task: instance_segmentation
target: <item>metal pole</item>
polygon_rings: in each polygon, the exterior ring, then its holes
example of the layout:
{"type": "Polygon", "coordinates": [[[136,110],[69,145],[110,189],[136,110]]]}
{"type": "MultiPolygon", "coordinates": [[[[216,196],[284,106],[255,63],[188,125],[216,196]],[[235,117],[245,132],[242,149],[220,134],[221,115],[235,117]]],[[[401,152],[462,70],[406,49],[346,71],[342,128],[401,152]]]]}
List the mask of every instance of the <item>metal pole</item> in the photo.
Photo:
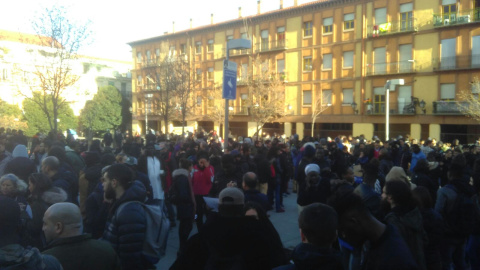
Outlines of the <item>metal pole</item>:
{"type": "MultiPolygon", "coordinates": [[[[229,131],[228,133],[229,127],[229,119],[228,121],[229,113],[229,101],[226,97],[225,102],[225,114],[224,133],[224,154],[227,150],[228,144],[228,137],[229,131]]],[[[226,60],[228,63],[229,57],[229,48],[228,43],[227,41],[226,50],[226,60]]]]}
{"type": "Polygon", "coordinates": [[[145,109],[145,120],[146,124],[145,127],[146,125],[145,131],[145,135],[147,135],[148,127],[148,104],[149,102],[148,93],[145,98],[146,98],[145,109]]]}
{"type": "Polygon", "coordinates": [[[388,88],[386,88],[386,120],[386,133],[385,135],[386,139],[386,143],[389,139],[389,95],[390,89],[388,88]]]}

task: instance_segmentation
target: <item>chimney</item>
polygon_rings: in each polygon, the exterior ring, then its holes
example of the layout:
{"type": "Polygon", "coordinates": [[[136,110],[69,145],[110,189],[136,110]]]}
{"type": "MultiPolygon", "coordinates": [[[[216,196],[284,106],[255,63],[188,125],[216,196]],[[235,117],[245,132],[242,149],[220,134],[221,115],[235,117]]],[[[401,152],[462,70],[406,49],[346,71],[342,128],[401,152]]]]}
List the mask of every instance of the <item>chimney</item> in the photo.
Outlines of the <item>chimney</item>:
{"type": "Polygon", "coordinates": [[[283,9],[283,0],[280,0],[280,9],[283,9]]]}
{"type": "Polygon", "coordinates": [[[257,14],[260,14],[261,12],[260,6],[261,2],[262,1],[258,0],[257,3],[257,14]]]}
{"type": "Polygon", "coordinates": [[[191,17],[190,19],[190,28],[191,30],[193,26],[193,22],[191,17]]]}
{"type": "Polygon", "coordinates": [[[175,33],[175,23],[173,20],[172,29],[172,33],[175,33]]]}
{"type": "Polygon", "coordinates": [[[211,23],[213,26],[213,12],[211,15],[211,23]]]}
{"type": "Polygon", "coordinates": [[[242,8],[240,6],[238,9],[238,17],[241,18],[242,17],[242,13],[241,15],[242,8]]]}
{"type": "Polygon", "coordinates": [[[298,6],[298,0],[294,0],[294,5],[295,7],[298,6]]]}

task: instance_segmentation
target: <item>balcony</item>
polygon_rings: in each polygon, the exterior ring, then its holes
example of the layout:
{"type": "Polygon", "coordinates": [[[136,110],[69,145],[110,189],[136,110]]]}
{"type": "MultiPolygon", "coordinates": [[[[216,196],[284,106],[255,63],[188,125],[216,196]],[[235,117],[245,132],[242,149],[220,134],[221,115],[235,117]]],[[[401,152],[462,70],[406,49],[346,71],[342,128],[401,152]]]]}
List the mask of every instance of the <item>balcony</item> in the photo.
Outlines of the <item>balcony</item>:
{"type": "Polygon", "coordinates": [[[284,50],[288,49],[288,40],[284,39],[280,39],[282,40],[278,40],[264,43],[257,43],[256,46],[255,52],[259,53],[264,52],[276,51],[280,50],[284,50]]]}
{"type": "Polygon", "coordinates": [[[434,101],[433,104],[433,114],[440,115],[463,115],[462,108],[467,109],[468,109],[469,103],[467,102],[447,101],[442,100],[438,101],[434,101]]]}
{"type": "Polygon", "coordinates": [[[416,18],[410,18],[410,19],[398,21],[394,21],[376,25],[367,25],[367,37],[376,37],[395,34],[407,33],[419,31],[416,22],[416,18]]]}
{"type": "MultiPolygon", "coordinates": [[[[416,115],[418,109],[418,112],[421,112],[421,109],[418,104],[418,99],[415,99],[413,103],[411,101],[407,101],[406,102],[404,98],[402,101],[392,102],[389,103],[390,115],[416,115]]],[[[386,103],[378,103],[368,104],[364,105],[365,114],[370,115],[385,115],[386,103]]]]}
{"type": "Polygon", "coordinates": [[[412,73],[416,72],[415,63],[412,59],[407,61],[383,63],[381,63],[367,64],[366,70],[367,68],[366,75],[368,76],[387,75],[391,74],[408,73],[412,73]]]}
{"type": "Polygon", "coordinates": [[[250,55],[252,50],[250,49],[244,49],[240,50],[230,50],[229,55],[229,57],[241,56],[250,55]]]}
{"type": "Polygon", "coordinates": [[[155,92],[160,91],[159,87],[155,84],[149,83],[151,84],[145,84],[137,85],[137,93],[144,92],[155,92]]]}
{"type": "Polygon", "coordinates": [[[248,107],[244,106],[236,106],[234,107],[229,107],[229,112],[233,115],[248,115],[248,107]]]}
{"type": "Polygon", "coordinates": [[[433,14],[433,21],[434,27],[448,27],[453,26],[473,23],[480,22],[480,8],[475,8],[477,9],[467,10],[461,11],[448,13],[438,14],[433,14]]]}
{"type": "Polygon", "coordinates": [[[480,69],[480,54],[474,54],[476,55],[458,56],[446,57],[434,58],[432,62],[433,68],[436,71],[460,70],[476,69],[480,69]]]}

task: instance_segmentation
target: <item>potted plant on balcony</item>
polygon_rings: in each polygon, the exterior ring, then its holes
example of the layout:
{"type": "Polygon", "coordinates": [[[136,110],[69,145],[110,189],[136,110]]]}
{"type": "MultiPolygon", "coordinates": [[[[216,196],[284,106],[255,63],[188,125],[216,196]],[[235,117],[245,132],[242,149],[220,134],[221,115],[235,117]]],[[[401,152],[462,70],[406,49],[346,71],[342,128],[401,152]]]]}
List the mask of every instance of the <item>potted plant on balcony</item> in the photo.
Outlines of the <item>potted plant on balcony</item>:
{"type": "Polygon", "coordinates": [[[366,110],[367,115],[368,114],[372,114],[372,108],[371,99],[365,99],[364,102],[366,110]]]}

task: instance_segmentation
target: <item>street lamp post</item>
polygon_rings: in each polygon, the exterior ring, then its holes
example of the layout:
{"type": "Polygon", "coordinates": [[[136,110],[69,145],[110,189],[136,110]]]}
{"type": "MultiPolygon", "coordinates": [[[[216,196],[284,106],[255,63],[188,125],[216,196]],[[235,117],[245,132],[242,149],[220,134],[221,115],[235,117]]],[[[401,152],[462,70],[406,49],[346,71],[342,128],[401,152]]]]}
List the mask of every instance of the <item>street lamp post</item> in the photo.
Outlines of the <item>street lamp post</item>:
{"type": "MultiPolygon", "coordinates": [[[[229,40],[226,45],[226,63],[228,63],[229,59],[229,50],[234,49],[250,49],[252,45],[251,46],[251,41],[247,39],[232,39],[234,40],[229,40]]],[[[226,151],[228,146],[229,124],[228,118],[229,116],[229,106],[228,102],[230,98],[227,98],[227,97],[224,92],[225,104],[225,113],[224,134],[224,151],[226,151]]],[[[225,75],[223,83],[224,85],[228,82],[225,81],[225,75]]],[[[224,74],[225,72],[225,66],[224,68],[224,74]]],[[[234,99],[236,98],[231,98],[234,99]]]]}
{"type": "Polygon", "coordinates": [[[389,113],[390,115],[389,106],[389,93],[392,89],[394,92],[396,85],[404,85],[404,79],[394,79],[392,80],[387,80],[386,84],[385,85],[386,96],[385,100],[386,104],[386,123],[385,121],[386,129],[385,136],[387,142],[389,139],[389,113]]]}

